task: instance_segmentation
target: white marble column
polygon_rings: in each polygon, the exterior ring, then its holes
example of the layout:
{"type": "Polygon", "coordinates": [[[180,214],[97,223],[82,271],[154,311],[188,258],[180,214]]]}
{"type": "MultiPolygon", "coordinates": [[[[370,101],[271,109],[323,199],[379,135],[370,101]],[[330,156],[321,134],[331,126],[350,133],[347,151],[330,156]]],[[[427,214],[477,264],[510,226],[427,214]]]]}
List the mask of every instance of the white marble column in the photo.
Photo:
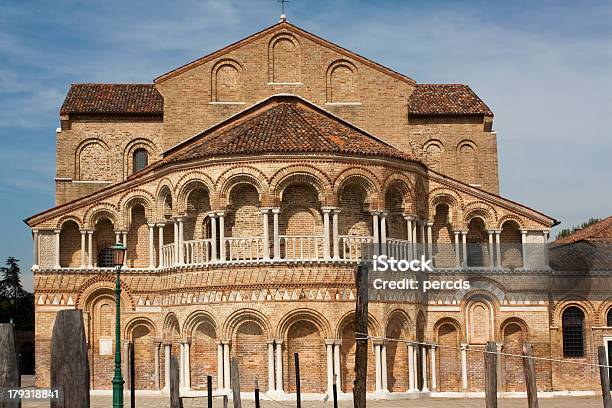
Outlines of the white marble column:
{"type": "Polygon", "coordinates": [[[408,392],[413,393],[417,392],[416,386],[417,386],[416,378],[416,374],[415,349],[415,345],[411,343],[407,343],[408,355],[408,360],[409,382],[409,387],[408,392]]]}
{"type": "Polygon", "coordinates": [[[330,259],[330,216],[331,208],[322,208],[323,216],[323,259],[330,259]]]}
{"type": "Polygon", "coordinates": [[[173,266],[178,264],[179,244],[180,246],[178,227],[178,223],[176,219],[175,219],[173,223],[173,230],[174,250],[174,257],[173,266]]]}
{"type": "Polygon", "coordinates": [[[418,218],[415,217],[413,220],[413,229],[412,233],[413,243],[413,258],[415,259],[419,256],[418,237],[418,218]]]}
{"type": "Polygon", "coordinates": [[[122,242],[122,235],[121,231],[115,231],[115,243],[119,243],[122,242]]]}
{"type": "Polygon", "coordinates": [[[230,389],[231,387],[230,376],[230,343],[231,342],[227,341],[223,344],[224,365],[223,363],[224,368],[223,373],[224,371],[224,385],[225,389],[230,389]]]}
{"type": "Polygon", "coordinates": [[[388,214],[386,211],[381,211],[380,214],[380,236],[381,250],[382,254],[387,254],[388,256],[388,252],[386,247],[387,239],[387,229],[386,218],[388,214]]]}
{"type": "Polygon", "coordinates": [[[282,349],[282,340],[275,340],[276,346],[276,392],[283,392],[283,372],[282,349]]]}
{"type": "Polygon", "coordinates": [[[543,244],[544,268],[547,269],[550,267],[549,264],[548,239],[549,241],[549,230],[543,230],[543,244]]]}
{"type": "MultiPolygon", "coordinates": [[[[126,230],[122,232],[122,238],[123,236],[122,242],[124,246],[124,247],[128,248],[128,242],[127,238],[128,234],[127,230],[126,230]]],[[[126,249],[124,260],[124,268],[128,268],[128,259],[129,249],[126,249]]]]}
{"type": "Polygon", "coordinates": [[[372,225],[373,239],[373,243],[379,243],[379,217],[380,211],[373,211],[371,212],[372,218],[372,225]]]}
{"type": "MultiPolygon", "coordinates": [[[[85,230],[80,230],[81,238],[81,245],[80,264],[80,268],[85,270],[86,266],[86,245],[87,231],[85,230]]],[[[36,251],[34,261],[36,265],[36,260],[36,251]]]]}
{"type": "Polygon", "coordinates": [[[269,208],[261,208],[262,219],[263,231],[263,256],[264,260],[270,260],[269,229],[269,223],[268,214],[270,210],[269,208]]]}
{"type": "Polygon", "coordinates": [[[93,269],[93,230],[89,230],[88,232],[87,230],[88,238],[88,269],[93,269]]]}
{"type": "Polygon", "coordinates": [[[427,242],[427,238],[425,229],[426,223],[423,219],[420,223],[420,234],[422,238],[422,243],[421,241],[422,246],[421,250],[421,254],[428,256],[426,252],[428,244],[427,242]]]}
{"type": "Polygon", "coordinates": [[[60,235],[61,231],[59,230],[55,230],[54,233],[55,242],[54,261],[54,267],[55,269],[59,269],[61,268],[60,261],[60,235]]]}
{"type": "Polygon", "coordinates": [[[268,356],[268,389],[270,393],[275,390],[274,364],[274,342],[275,341],[271,340],[267,342],[268,356]]]}
{"type": "Polygon", "coordinates": [[[191,384],[190,361],[190,341],[185,341],[183,348],[183,351],[185,355],[184,361],[185,361],[184,375],[185,379],[184,386],[187,390],[191,388],[191,384]]]}
{"type": "Polygon", "coordinates": [[[155,343],[154,341],[154,373],[155,389],[158,390],[160,389],[160,348],[161,342],[156,341],[155,343]]]}
{"type": "Polygon", "coordinates": [[[455,253],[455,257],[456,267],[457,269],[461,268],[461,264],[460,243],[460,231],[454,231],[454,235],[455,253]]]}
{"type": "Polygon", "coordinates": [[[501,230],[495,230],[495,238],[496,258],[496,266],[498,269],[502,269],[501,248],[501,241],[500,237],[501,233],[501,230]]]}
{"type": "Polygon", "coordinates": [[[169,390],[170,378],[170,369],[171,349],[171,345],[170,343],[166,343],[165,345],[164,343],[164,390],[169,390]]]}
{"type": "Polygon", "coordinates": [[[463,263],[463,267],[466,268],[468,267],[467,256],[467,235],[468,231],[463,231],[461,232],[462,236],[462,245],[463,249],[462,253],[463,263]]]}
{"type": "Polygon", "coordinates": [[[377,391],[381,391],[382,389],[382,378],[381,355],[381,344],[379,343],[375,343],[374,345],[375,359],[375,390],[377,391]]]}
{"type": "Polygon", "coordinates": [[[163,255],[162,248],[164,244],[164,224],[157,224],[158,230],[158,264],[157,262],[158,268],[160,268],[164,267],[163,262],[163,255]]]}
{"type": "Polygon", "coordinates": [[[208,212],[208,217],[210,218],[211,240],[211,261],[214,262],[218,260],[217,253],[217,222],[216,224],[217,217],[216,213],[212,212],[208,212]]]}
{"type": "MultiPolygon", "coordinates": [[[[33,229],[32,231],[33,237],[33,264],[32,269],[39,269],[39,233],[37,229],[33,229]]],[[[82,257],[84,254],[84,252],[82,252],[82,257]]]]}
{"type": "Polygon", "coordinates": [[[429,390],[428,385],[427,362],[427,346],[423,345],[421,345],[421,354],[422,376],[423,389],[420,391],[425,393],[430,391],[429,390]]]}
{"type": "Polygon", "coordinates": [[[179,370],[179,389],[183,389],[185,386],[185,362],[184,343],[180,341],[179,346],[179,359],[180,363],[179,370]]]}
{"type": "Polygon", "coordinates": [[[524,269],[528,269],[528,253],[527,235],[528,231],[526,230],[521,230],[521,235],[522,257],[522,268],[524,269]]]}
{"type": "Polygon", "coordinates": [[[386,344],[384,343],[382,344],[381,345],[381,372],[382,376],[381,379],[382,387],[383,391],[388,391],[388,376],[387,359],[387,355],[386,344]]]}
{"type": "Polygon", "coordinates": [[[224,217],[225,214],[222,210],[222,212],[217,212],[219,228],[219,242],[220,240],[219,249],[219,257],[220,261],[225,262],[226,260],[225,234],[225,230],[224,217]]]}
{"type": "Polygon", "coordinates": [[[432,228],[434,223],[432,222],[427,222],[427,253],[427,257],[431,259],[435,258],[434,257],[433,248],[433,239],[432,228]]]}
{"type": "Polygon", "coordinates": [[[328,395],[331,395],[333,388],[334,365],[333,358],[333,346],[334,340],[326,340],[325,343],[326,350],[327,372],[327,391],[328,395]]]}
{"type": "Polygon", "coordinates": [[[184,222],[183,218],[177,218],[178,224],[178,264],[180,265],[184,265],[184,252],[183,248],[184,230],[184,222]]]}
{"type": "Polygon", "coordinates": [[[149,269],[155,269],[155,260],[156,256],[155,251],[155,236],[154,232],[155,224],[148,224],[149,232],[149,269]]]}
{"type": "Polygon", "coordinates": [[[431,359],[430,363],[431,375],[431,390],[432,392],[437,391],[437,380],[436,359],[436,352],[437,346],[435,345],[431,345],[430,348],[430,355],[431,359]]]}
{"type": "Polygon", "coordinates": [[[334,374],[337,386],[338,392],[342,392],[341,369],[341,344],[342,340],[336,340],[333,347],[334,359],[334,374]]]}
{"type": "Polygon", "coordinates": [[[332,237],[333,259],[339,259],[339,217],[340,209],[334,208],[332,211],[332,237]]]}
{"type": "Polygon", "coordinates": [[[224,352],[224,347],[220,340],[217,344],[217,389],[220,390],[224,389],[224,352]]]}
{"type": "MultiPolygon", "coordinates": [[[[272,208],[273,220],[273,237],[274,259],[280,259],[280,241],[279,224],[279,220],[280,208],[272,208]]],[[[277,390],[279,390],[278,388],[277,386],[277,390]]]]}
{"type": "Polygon", "coordinates": [[[495,250],[494,246],[494,242],[493,238],[494,232],[493,230],[488,230],[488,244],[489,262],[489,266],[490,268],[494,268],[495,264],[494,255],[494,250],[495,250]]]}
{"type": "Polygon", "coordinates": [[[467,349],[468,345],[466,344],[461,344],[461,367],[462,389],[465,391],[469,390],[468,389],[468,381],[467,360],[467,349]]]}

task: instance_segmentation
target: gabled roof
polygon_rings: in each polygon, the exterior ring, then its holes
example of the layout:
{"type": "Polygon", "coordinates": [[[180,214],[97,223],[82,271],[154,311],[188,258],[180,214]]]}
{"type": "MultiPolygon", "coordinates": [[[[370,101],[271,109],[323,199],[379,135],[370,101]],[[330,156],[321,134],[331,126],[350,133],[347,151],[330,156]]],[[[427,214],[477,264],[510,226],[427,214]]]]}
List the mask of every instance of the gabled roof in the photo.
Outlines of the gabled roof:
{"type": "Polygon", "coordinates": [[[612,244],[612,216],[611,216],[599,222],[577,231],[567,236],[554,241],[552,245],[556,246],[576,243],[581,242],[599,243],[608,244],[612,244]]]}
{"type": "Polygon", "coordinates": [[[237,155],[249,155],[269,153],[329,153],[368,156],[380,156],[420,162],[411,156],[372,136],[366,132],[322,109],[300,97],[292,95],[274,95],[195,136],[165,152],[162,159],[147,169],[157,168],[166,164],[204,158],[237,155]]]}
{"type": "Polygon", "coordinates": [[[486,104],[473,92],[469,86],[462,84],[417,84],[415,89],[409,98],[409,115],[476,115],[493,116],[492,112],[486,104]]]}
{"type": "Polygon", "coordinates": [[[87,83],[83,84],[72,84],[60,111],[60,115],[78,113],[115,114],[152,114],[159,115],[163,114],[163,98],[153,84],[100,84],[87,83]]]}
{"type": "Polygon", "coordinates": [[[154,82],[157,83],[162,82],[192,68],[212,60],[226,53],[258,39],[275,31],[279,31],[285,29],[301,35],[321,45],[362,63],[386,73],[396,78],[411,84],[415,84],[414,80],[404,75],[333,43],[300,28],[284,20],[283,20],[261,31],[251,35],[241,40],[175,69],[156,78],[154,82]]]}

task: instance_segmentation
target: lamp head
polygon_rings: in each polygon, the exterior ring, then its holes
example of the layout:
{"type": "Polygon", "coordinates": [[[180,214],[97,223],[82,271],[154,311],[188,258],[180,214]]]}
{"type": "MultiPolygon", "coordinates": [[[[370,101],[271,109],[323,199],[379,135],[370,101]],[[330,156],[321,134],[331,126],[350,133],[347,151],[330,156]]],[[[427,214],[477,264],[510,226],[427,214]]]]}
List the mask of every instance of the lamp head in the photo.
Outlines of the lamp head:
{"type": "Polygon", "coordinates": [[[126,250],[127,252],[127,247],[120,242],[118,242],[110,249],[112,249],[113,259],[113,264],[115,267],[124,265],[125,256],[126,250]]]}

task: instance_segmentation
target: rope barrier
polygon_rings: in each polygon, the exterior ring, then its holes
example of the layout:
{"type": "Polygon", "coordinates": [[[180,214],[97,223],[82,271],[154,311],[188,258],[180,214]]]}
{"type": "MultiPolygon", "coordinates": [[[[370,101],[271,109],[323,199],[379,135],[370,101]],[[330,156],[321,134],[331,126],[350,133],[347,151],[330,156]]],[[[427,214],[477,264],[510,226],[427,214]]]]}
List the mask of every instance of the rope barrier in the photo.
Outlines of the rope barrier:
{"type": "MultiPolygon", "coordinates": [[[[466,347],[465,350],[468,351],[479,352],[485,354],[494,354],[511,357],[526,358],[543,361],[558,363],[579,365],[595,367],[612,368],[612,366],[581,362],[569,360],[548,358],[544,357],[528,356],[524,356],[521,354],[517,354],[498,352],[492,352],[484,350],[472,349],[466,347]]],[[[463,350],[461,348],[430,342],[420,342],[413,340],[388,338],[380,336],[373,336],[362,333],[356,333],[357,336],[363,336],[354,338],[357,340],[382,340],[399,342],[407,344],[430,346],[459,350],[463,350]]]]}

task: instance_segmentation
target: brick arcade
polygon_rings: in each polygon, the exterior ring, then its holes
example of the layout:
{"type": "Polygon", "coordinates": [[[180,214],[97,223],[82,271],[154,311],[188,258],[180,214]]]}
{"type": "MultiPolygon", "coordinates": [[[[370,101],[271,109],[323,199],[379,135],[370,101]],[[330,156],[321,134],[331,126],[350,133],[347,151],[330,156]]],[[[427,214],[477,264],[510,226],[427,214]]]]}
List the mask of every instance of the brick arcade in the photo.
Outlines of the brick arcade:
{"type": "MultiPolygon", "coordinates": [[[[353,274],[363,243],[382,244],[401,252],[432,257],[441,281],[472,271],[472,287],[468,291],[444,290],[432,292],[426,301],[407,295],[370,304],[369,330],[372,335],[430,342],[426,347],[386,341],[373,341],[369,357],[368,390],[379,398],[449,392],[481,392],[484,386],[482,354],[472,352],[493,339],[508,353],[520,353],[521,341],[531,341],[536,355],[563,359],[562,320],[566,308],[579,308],[584,314],[585,343],[577,361],[594,362],[596,347],[612,328],[607,328],[606,315],[610,302],[563,299],[543,301],[539,296],[548,272],[546,243],[555,219],[499,195],[496,134],[491,110],[466,84],[422,84],[288,23],[282,22],[161,76],[150,84],[74,84],[60,111],[61,126],[57,132],[56,206],[26,220],[33,232],[36,315],[36,384],[42,387],[49,385],[49,344],[55,313],[63,308],[81,308],[85,313],[93,389],[111,389],[114,349],[134,342],[138,389],[157,390],[167,388],[170,353],[179,359],[183,390],[204,390],[208,374],[220,391],[229,389],[229,357],[238,358],[243,391],[252,391],[255,377],[262,388],[281,396],[294,392],[293,353],[299,352],[303,393],[326,394],[337,375],[342,393],[351,392],[355,343],[353,316],[355,295],[353,274]],[[114,274],[108,263],[108,248],[119,240],[129,247],[123,272],[122,345],[114,344],[114,274]]],[[[597,390],[596,369],[537,362],[538,384],[543,391],[597,390]]],[[[524,391],[520,359],[500,359],[501,392],[524,391]]]]}

